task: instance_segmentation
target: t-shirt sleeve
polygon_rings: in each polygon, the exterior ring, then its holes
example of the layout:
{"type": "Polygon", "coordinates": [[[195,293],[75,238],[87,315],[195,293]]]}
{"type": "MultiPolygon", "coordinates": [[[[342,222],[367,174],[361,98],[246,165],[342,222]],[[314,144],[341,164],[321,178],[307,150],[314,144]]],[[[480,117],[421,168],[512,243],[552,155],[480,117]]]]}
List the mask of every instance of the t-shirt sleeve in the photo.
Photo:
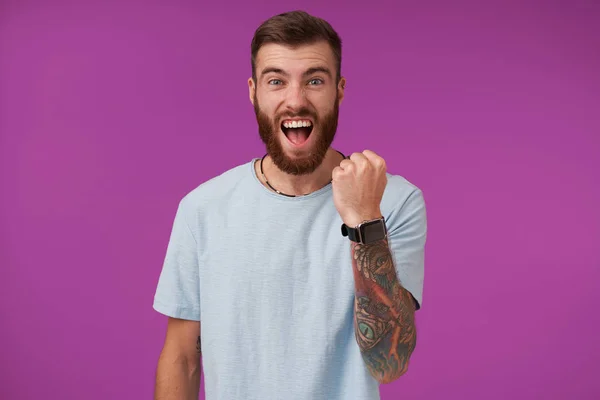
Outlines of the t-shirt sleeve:
{"type": "Polygon", "coordinates": [[[410,194],[402,206],[394,210],[387,220],[388,236],[388,242],[395,265],[396,273],[401,285],[412,294],[416,302],[417,309],[421,308],[423,297],[424,271],[424,251],[427,233],[427,219],[424,198],[422,191],[415,188],[410,194]]]}
{"type": "Polygon", "coordinates": [[[160,313],[171,317],[189,320],[200,321],[200,295],[198,253],[197,241],[193,234],[189,224],[188,211],[183,200],[179,205],[175,216],[161,272],[159,277],[154,299],[153,308],[160,313]]]}

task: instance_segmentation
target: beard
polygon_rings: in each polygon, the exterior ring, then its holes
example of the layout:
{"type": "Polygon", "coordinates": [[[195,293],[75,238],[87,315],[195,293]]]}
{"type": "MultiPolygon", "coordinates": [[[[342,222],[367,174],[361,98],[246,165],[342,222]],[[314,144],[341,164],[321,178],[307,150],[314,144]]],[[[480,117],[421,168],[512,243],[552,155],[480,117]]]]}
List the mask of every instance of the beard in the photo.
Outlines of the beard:
{"type": "Polygon", "coordinates": [[[320,166],[324,159],[329,148],[333,142],[336,132],[338,123],[339,107],[338,95],[336,94],[333,110],[321,118],[314,112],[305,107],[294,113],[282,113],[276,116],[272,119],[261,110],[255,92],[254,97],[254,108],[257,120],[260,137],[266,147],[267,154],[270,156],[273,162],[281,171],[293,175],[305,175],[313,172],[320,166]],[[310,118],[313,122],[313,127],[310,136],[315,135],[314,139],[313,148],[308,155],[302,158],[292,158],[285,154],[281,141],[287,139],[280,139],[281,125],[282,118],[295,118],[293,117],[310,118]]]}

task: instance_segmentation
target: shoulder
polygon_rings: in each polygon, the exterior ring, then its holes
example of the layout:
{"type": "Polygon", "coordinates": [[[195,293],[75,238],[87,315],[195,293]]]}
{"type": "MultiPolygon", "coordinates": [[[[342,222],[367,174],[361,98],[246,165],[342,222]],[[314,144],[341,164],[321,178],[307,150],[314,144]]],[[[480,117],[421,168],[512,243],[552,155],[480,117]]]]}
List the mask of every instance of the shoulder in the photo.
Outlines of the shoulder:
{"type": "Polygon", "coordinates": [[[425,201],[423,191],[417,185],[400,175],[387,173],[387,185],[381,203],[382,212],[387,218],[395,220],[404,220],[407,218],[417,218],[425,220],[425,201]]]}
{"type": "Polygon", "coordinates": [[[398,206],[412,197],[423,197],[423,192],[417,185],[400,175],[387,173],[387,183],[383,197],[383,202],[392,206],[398,206]]]}
{"type": "Polygon", "coordinates": [[[211,206],[219,203],[225,199],[230,198],[238,188],[252,178],[252,169],[253,162],[251,161],[236,166],[200,184],[191,190],[180,199],[180,208],[186,211],[186,213],[192,213],[207,209],[211,206]]]}

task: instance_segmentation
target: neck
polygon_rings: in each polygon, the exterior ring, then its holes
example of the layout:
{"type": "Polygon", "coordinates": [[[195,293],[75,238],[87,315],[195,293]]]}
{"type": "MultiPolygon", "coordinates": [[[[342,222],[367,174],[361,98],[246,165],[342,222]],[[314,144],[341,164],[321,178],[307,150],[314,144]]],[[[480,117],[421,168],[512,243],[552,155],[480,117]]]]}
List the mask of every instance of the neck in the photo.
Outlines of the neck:
{"type": "MultiPolygon", "coordinates": [[[[323,161],[316,170],[309,174],[299,176],[288,174],[280,170],[272,161],[270,157],[265,157],[263,164],[263,172],[267,179],[269,184],[279,191],[288,195],[300,196],[306,194],[319,190],[330,182],[333,169],[338,166],[342,159],[342,155],[332,148],[329,148],[323,161]]],[[[256,164],[255,169],[262,183],[270,189],[260,172],[260,159],[256,164]]]]}

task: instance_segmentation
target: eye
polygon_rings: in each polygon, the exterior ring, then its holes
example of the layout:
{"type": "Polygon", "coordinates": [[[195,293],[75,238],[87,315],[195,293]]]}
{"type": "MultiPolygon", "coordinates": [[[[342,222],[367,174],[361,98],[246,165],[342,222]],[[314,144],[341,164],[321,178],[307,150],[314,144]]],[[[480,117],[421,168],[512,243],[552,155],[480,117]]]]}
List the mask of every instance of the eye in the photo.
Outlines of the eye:
{"type": "Polygon", "coordinates": [[[318,85],[323,83],[323,80],[322,80],[318,78],[313,78],[315,79],[311,79],[309,82],[310,85],[318,85]]]}
{"type": "Polygon", "coordinates": [[[267,82],[271,85],[279,85],[283,82],[281,80],[277,79],[272,79],[267,82]]]}

